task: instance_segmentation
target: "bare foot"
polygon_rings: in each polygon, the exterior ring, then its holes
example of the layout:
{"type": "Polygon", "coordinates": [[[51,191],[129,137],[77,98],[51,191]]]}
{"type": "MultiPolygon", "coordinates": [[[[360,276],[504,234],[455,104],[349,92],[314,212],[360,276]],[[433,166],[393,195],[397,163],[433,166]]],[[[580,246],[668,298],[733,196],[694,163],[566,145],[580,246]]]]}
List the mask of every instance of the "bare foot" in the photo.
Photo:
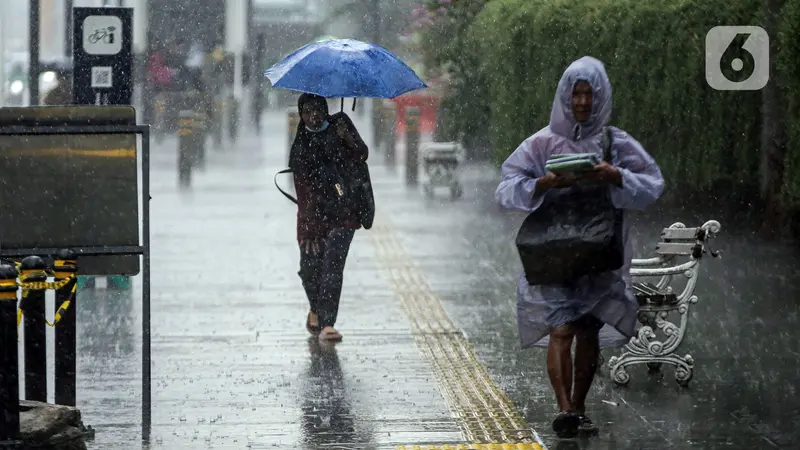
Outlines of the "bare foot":
{"type": "Polygon", "coordinates": [[[319,333],[319,328],[318,317],[316,313],[308,312],[306,327],[310,334],[314,334],[319,333]]]}
{"type": "Polygon", "coordinates": [[[329,341],[338,341],[342,340],[342,335],[336,330],[332,326],[328,326],[323,328],[320,334],[320,340],[329,341]]]}

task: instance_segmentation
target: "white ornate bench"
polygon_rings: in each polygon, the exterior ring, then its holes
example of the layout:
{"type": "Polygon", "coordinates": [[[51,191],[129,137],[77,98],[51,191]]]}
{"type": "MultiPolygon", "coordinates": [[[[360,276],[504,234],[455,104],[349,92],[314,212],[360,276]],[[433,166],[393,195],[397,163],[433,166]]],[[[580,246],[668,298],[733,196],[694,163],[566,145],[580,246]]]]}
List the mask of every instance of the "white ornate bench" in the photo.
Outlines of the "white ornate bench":
{"type": "Polygon", "coordinates": [[[636,296],[640,306],[638,317],[640,326],[636,334],[625,346],[621,355],[612,357],[608,362],[609,376],[618,385],[626,385],[630,378],[626,367],[637,364],[645,364],[651,372],[659,371],[663,363],[676,366],[675,379],[680,385],[686,387],[693,376],[694,361],[691,355],[680,356],[676,353],[686,333],[688,322],[690,305],[697,303],[698,299],[694,292],[697,282],[701,259],[707,252],[715,257],[719,255],[708,248],[708,242],[720,229],[719,222],[712,220],[697,228],[687,228],[681,223],[675,223],[661,232],[661,240],[656,247],[656,257],[644,259],[633,259],[631,271],[636,296]],[[683,288],[672,286],[673,279],[678,274],[686,278],[683,288]],[[658,277],[658,281],[652,284],[644,280],[658,277]]]}

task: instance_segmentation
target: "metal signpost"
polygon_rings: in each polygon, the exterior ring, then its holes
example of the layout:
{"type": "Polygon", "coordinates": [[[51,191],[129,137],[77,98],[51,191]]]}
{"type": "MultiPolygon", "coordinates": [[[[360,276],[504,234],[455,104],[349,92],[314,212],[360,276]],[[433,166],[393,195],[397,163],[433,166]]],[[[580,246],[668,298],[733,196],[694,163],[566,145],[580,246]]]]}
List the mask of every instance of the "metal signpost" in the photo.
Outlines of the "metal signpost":
{"type": "Polygon", "coordinates": [[[130,105],[132,101],[133,89],[133,8],[119,7],[74,7],[73,15],[73,103],[79,105],[130,105]]]}
{"type": "Polygon", "coordinates": [[[78,275],[134,275],[139,273],[141,255],[142,292],[142,438],[149,441],[151,422],[150,305],[149,126],[136,125],[135,110],[129,106],[71,106],[57,107],[0,108],[0,174],[0,203],[4,207],[0,219],[0,256],[18,259],[33,255],[48,258],[66,249],[77,255],[78,275]],[[141,145],[137,147],[137,138],[141,138],[141,145]]]}

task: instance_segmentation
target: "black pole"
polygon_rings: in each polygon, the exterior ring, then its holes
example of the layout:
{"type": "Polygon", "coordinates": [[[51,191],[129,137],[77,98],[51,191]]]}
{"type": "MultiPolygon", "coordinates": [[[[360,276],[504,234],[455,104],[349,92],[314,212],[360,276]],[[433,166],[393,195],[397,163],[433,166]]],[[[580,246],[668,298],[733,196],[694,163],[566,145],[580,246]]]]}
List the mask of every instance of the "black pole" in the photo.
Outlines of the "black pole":
{"type": "Polygon", "coordinates": [[[196,149],[194,135],[196,133],[195,116],[195,111],[187,108],[186,105],[179,111],[178,152],[178,179],[180,187],[188,187],[191,183],[192,169],[194,165],[194,153],[196,149]]]}
{"type": "MultiPolygon", "coordinates": [[[[47,353],[45,319],[45,297],[46,291],[30,289],[26,291],[23,287],[23,293],[20,307],[24,314],[24,325],[25,399],[32,401],[47,402],[47,353]]],[[[43,282],[47,280],[46,265],[45,261],[38,256],[28,256],[22,260],[20,267],[20,279],[22,286],[27,282],[43,282]]]]}
{"type": "Polygon", "coordinates": [[[396,163],[396,155],[397,135],[396,131],[397,121],[397,115],[398,107],[392,102],[390,107],[384,108],[385,117],[382,117],[383,129],[386,133],[387,146],[386,151],[386,161],[389,167],[394,167],[396,163]]]}
{"type": "Polygon", "coordinates": [[[76,254],[70,250],[62,250],[57,256],[54,269],[56,282],[66,282],[65,285],[56,290],[55,297],[57,310],[54,322],[59,323],[55,328],[55,403],[61,405],[76,406],[76,328],[77,300],[76,295],[77,267],[76,254]]]}
{"type": "MultiPolygon", "coordinates": [[[[261,117],[264,107],[264,77],[262,73],[263,65],[265,61],[266,43],[266,38],[264,33],[258,33],[255,39],[255,48],[254,55],[251,66],[251,75],[253,94],[253,99],[252,108],[254,125],[256,130],[256,134],[259,135],[261,130],[261,117]]],[[[252,9],[250,9],[249,20],[252,22],[252,9]]],[[[252,29],[252,23],[249,25],[252,29]]]]}
{"type": "Polygon", "coordinates": [[[28,78],[29,102],[30,106],[36,106],[40,105],[39,98],[40,51],[40,0],[29,0],[29,69],[28,78]]]}
{"type": "Polygon", "coordinates": [[[0,347],[0,445],[5,441],[15,441],[19,439],[20,429],[19,404],[18,351],[17,301],[17,270],[13,265],[2,264],[0,268],[0,342],[4,343],[0,347]]]}
{"type": "Polygon", "coordinates": [[[405,176],[407,185],[416,185],[418,181],[418,167],[419,165],[418,158],[420,139],[420,110],[416,107],[410,107],[406,109],[406,133],[405,176]]]}
{"type": "Polygon", "coordinates": [[[72,45],[73,39],[73,21],[72,12],[74,5],[74,0],[65,0],[64,20],[65,26],[65,33],[64,40],[65,44],[64,51],[64,57],[71,58],[73,54],[73,49],[72,45]]]}

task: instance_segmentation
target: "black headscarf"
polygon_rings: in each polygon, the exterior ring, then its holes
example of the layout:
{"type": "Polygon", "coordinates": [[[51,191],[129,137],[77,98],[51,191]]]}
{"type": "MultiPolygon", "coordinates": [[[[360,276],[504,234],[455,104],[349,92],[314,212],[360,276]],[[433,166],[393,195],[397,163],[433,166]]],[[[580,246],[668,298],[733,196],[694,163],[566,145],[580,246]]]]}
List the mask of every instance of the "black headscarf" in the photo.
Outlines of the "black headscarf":
{"type": "Polygon", "coordinates": [[[342,167],[347,171],[353,169],[354,165],[366,160],[366,147],[353,122],[344,112],[338,112],[332,115],[328,112],[327,99],[318,95],[305,93],[298,98],[298,111],[302,111],[305,104],[312,102],[318,102],[328,124],[326,129],[316,132],[308,130],[300,115],[297,131],[290,151],[289,162],[289,167],[296,176],[329,181],[335,176],[331,171],[338,172],[342,167]],[[353,155],[345,150],[346,146],[345,141],[337,134],[337,125],[344,122],[359,149],[363,149],[363,156],[359,156],[358,160],[352,159],[353,155]]]}
{"type": "Polygon", "coordinates": [[[300,117],[298,124],[297,132],[290,151],[289,166],[295,173],[302,172],[307,172],[320,163],[329,157],[329,131],[332,125],[331,117],[329,113],[327,101],[324,97],[315,94],[303,93],[298,97],[298,113],[300,117]],[[301,114],[304,105],[313,102],[318,103],[322,109],[325,116],[324,120],[329,123],[328,129],[317,133],[309,131],[306,127],[301,114]]]}

